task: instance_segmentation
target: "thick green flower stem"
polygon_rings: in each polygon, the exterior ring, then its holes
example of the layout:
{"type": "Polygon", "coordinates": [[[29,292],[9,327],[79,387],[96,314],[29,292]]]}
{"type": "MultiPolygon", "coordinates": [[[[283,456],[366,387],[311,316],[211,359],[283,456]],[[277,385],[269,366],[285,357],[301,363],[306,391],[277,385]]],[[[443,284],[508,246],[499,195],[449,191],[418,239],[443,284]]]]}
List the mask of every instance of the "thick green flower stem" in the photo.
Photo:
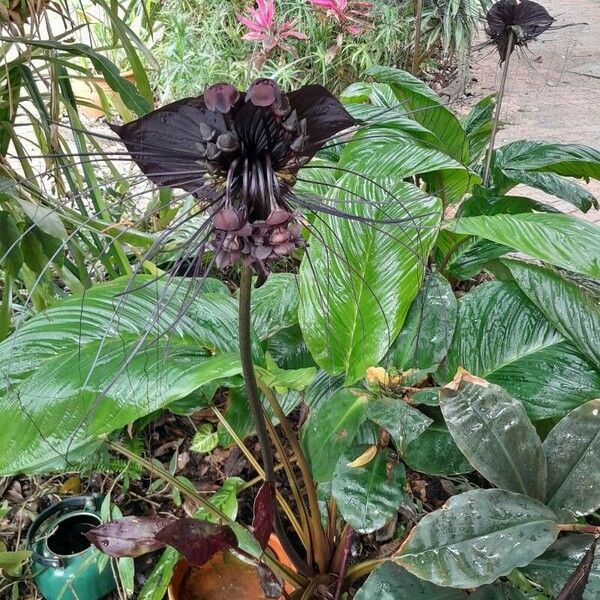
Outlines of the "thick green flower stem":
{"type": "MultiPolygon", "coordinates": [[[[239,295],[239,337],[240,357],[246,392],[261,450],[265,481],[269,483],[276,489],[276,481],[273,454],[265,422],[253,365],[251,341],[251,306],[252,272],[249,266],[243,265],[241,272],[239,295]]],[[[287,555],[299,572],[304,574],[309,571],[305,562],[301,559],[291,543],[282,522],[278,508],[275,503],[273,521],[275,531],[287,555]]]]}
{"type": "Polygon", "coordinates": [[[500,115],[504,96],[511,55],[513,50],[514,38],[514,33],[511,28],[508,33],[507,48],[506,55],[504,58],[504,63],[501,82],[496,104],[495,113],[490,140],[486,162],[483,179],[483,186],[486,187],[488,186],[495,143],[497,133],[500,119],[500,115]]]}

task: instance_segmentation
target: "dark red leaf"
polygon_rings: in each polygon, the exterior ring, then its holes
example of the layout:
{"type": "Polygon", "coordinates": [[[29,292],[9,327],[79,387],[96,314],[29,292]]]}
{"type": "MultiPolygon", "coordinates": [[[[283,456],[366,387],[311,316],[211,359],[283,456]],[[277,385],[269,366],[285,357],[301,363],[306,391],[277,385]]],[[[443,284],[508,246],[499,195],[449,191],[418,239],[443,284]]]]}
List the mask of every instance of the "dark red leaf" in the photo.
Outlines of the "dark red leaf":
{"type": "Polygon", "coordinates": [[[229,526],[212,523],[192,518],[182,518],[169,524],[157,534],[156,539],[163,543],[171,546],[178,550],[192,566],[200,566],[204,564],[218,552],[223,550],[237,547],[237,539],[233,531],[229,526]]]}
{"type": "Polygon", "coordinates": [[[276,599],[281,597],[283,593],[283,582],[264,562],[259,562],[257,566],[258,573],[261,587],[266,597],[276,599]]]}
{"type": "Polygon", "coordinates": [[[137,517],[131,516],[101,525],[84,534],[101,552],[115,558],[128,557],[136,557],[162,548],[165,544],[156,540],[155,535],[171,521],[167,519],[155,517],[137,517]]]}
{"type": "Polygon", "coordinates": [[[594,540],[590,547],[582,559],[580,563],[559,594],[557,595],[556,600],[582,600],[585,592],[592,567],[593,566],[597,540],[594,540]]]}
{"type": "Polygon", "coordinates": [[[275,496],[273,486],[269,482],[265,482],[261,487],[254,501],[254,510],[252,526],[253,528],[253,534],[263,550],[266,548],[270,537],[273,532],[273,520],[275,496]]]}

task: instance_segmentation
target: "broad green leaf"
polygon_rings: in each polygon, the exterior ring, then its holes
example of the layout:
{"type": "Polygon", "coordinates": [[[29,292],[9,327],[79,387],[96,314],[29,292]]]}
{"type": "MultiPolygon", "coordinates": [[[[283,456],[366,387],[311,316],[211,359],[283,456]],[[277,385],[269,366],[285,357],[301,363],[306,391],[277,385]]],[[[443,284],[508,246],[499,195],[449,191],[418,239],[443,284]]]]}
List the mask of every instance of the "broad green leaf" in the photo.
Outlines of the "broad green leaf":
{"type": "Polygon", "coordinates": [[[548,504],[561,518],[569,520],[592,513],[600,507],[600,398],[589,402],[572,411],[553,428],[543,443],[548,463],[548,504]]]}
{"type": "Polygon", "coordinates": [[[410,308],[403,326],[388,355],[394,367],[402,371],[410,369],[425,369],[436,367],[445,357],[453,336],[456,322],[457,308],[456,300],[451,287],[447,280],[439,274],[427,276],[422,286],[410,308]]]}
{"type": "Polygon", "coordinates": [[[598,208],[598,202],[591,192],[578,184],[553,173],[547,173],[508,169],[504,169],[503,174],[509,179],[514,181],[515,185],[519,183],[542,190],[546,193],[566,201],[580,209],[581,211],[586,212],[592,208],[598,208]]]}
{"type": "Polygon", "coordinates": [[[461,371],[452,383],[442,389],[440,395],[440,406],[448,428],[457,445],[473,467],[495,486],[536,498],[542,501],[546,501],[546,459],[542,444],[521,403],[510,396],[503,388],[461,371]]]}
{"type": "Polygon", "coordinates": [[[12,278],[16,278],[18,275],[24,260],[20,242],[21,233],[14,218],[10,212],[0,210],[0,265],[12,278]]]}
{"type": "Polygon", "coordinates": [[[340,457],[334,471],[331,490],[341,516],[355,531],[364,534],[371,533],[380,529],[396,514],[404,498],[405,472],[404,466],[394,461],[387,449],[378,451],[373,459],[361,466],[350,466],[350,464],[370,446],[362,445],[355,445],[340,457]]]}
{"type": "MultiPolygon", "coordinates": [[[[213,494],[208,500],[210,504],[228,516],[232,520],[237,519],[238,506],[237,493],[240,487],[245,482],[237,477],[228,477],[223,483],[220,489],[213,494]]],[[[194,517],[203,520],[207,520],[213,522],[220,522],[216,516],[201,506],[194,515],[194,517]]]]}
{"type": "Polygon", "coordinates": [[[561,337],[538,310],[528,300],[514,283],[500,282],[489,282],[478,286],[459,300],[457,327],[446,361],[440,374],[446,381],[452,379],[460,366],[474,375],[486,378],[500,368],[536,351],[561,341],[561,337]]]}
{"type": "Polygon", "coordinates": [[[559,531],[555,514],[540,502],[526,496],[503,490],[490,489],[470,491],[450,498],[443,508],[423,517],[394,556],[396,562],[417,576],[438,585],[459,588],[475,587],[494,582],[499,577],[507,575],[514,569],[528,564],[547,549],[557,538],[559,531]]]}
{"type": "Polygon", "coordinates": [[[273,358],[279,367],[283,369],[293,370],[305,368],[314,367],[315,363],[309,352],[303,337],[299,325],[281,330],[268,340],[267,351],[273,358]]]}
{"type": "MultiPolygon", "coordinates": [[[[522,570],[525,575],[555,595],[560,592],[581,561],[583,557],[593,542],[593,536],[576,533],[562,537],[558,540],[542,555],[535,559],[522,570]]],[[[586,589],[583,595],[583,600],[597,600],[600,596],[600,555],[596,555],[586,589]]]]}
{"type": "Polygon", "coordinates": [[[439,148],[455,159],[462,162],[468,157],[468,146],[465,132],[458,118],[442,104],[441,99],[422,81],[408,73],[394,68],[377,66],[369,69],[366,73],[373,77],[376,81],[390,85],[401,107],[407,114],[432,132],[439,141],[439,148]]]}
{"type": "Polygon", "coordinates": [[[355,596],[353,600],[467,600],[465,592],[449,588],[443,588],[418,578],[394,563],[390,561],[384,563],[371,573],[366,581],[355,596]]]}
{"type": "Polygon", "coordinates": [[[465,117],[461,118],[461,123],[465,131],[469,147],[469,158],[471,166],[475,167],[484,156],[488,146],[492,130],[492,123],[495,104],[495,95],[489,95],[478,102],[465,117]]]}
{"type": "Polygon", "coordinates": [[[218,432],[214,431],[211,425],[207,423],[203,423],[198,428],[198,429],[194,435],[190,444],[190,450],[199,453],[210,453],[218,444],[219,439],[218,432]]]}
{"type": "Polygon", "coordinates": [[[311,413],[303,429],[302,441],[311,465],[312,474],[315,482],[324,482],[330,480],[339,457],[351,446],[360,426],[365,419],[365,413],[368,395],[362,391],[344,388],[336,391],[319,404],[311,413]]]}
{"type": "Polygon", "coordinates": [[[340,208],[359,219],[386,220],[401,220],[398,224],[378,224],[325,215],[315,222],[307,251],[300,268],[300,322],[307,345],[318,365],[332,374],[345,374],[345,384],[350,384],[365,376],[366,368],[378,364],[399,332],[410,305],[417,293],[424,275],[424,266],[437,232],[441,209],[439,199],[424,196],[415,186],[401,182],[390,185],[394,194],[387,194],[380,188],[362,178],[345,175],[338,182],[340,187],[350,191],[333,190],[334,199],[344,201],[340,208]],[[351,193],[359,195],[353,202],[351,193]]]}
{"type": "MultiPolygon", "coordinates": [[[[228,423],[240,438],[244,439],[253,433],[254,429],[254,423],[246,395],[244,386],[230,389],[228,394],[229,400],[224,416],[228,423]]],[[[275,393],[283,411],[287,415],[301,403],[302,399],[301,395],[297,391],[291,390],[284,394],[275,393]]],[[[218,430],[219,430],[219,444],[223,446],[230,446],[236,442],[220,423],[218,430]]],[[[265,411],[271,418],[272,422],[276,425],[278,422],[267,399],[261,395],[261,400],[265,411]]]]}
{"type": "Polygon", "coordinates": [[[427,474],[445,476],[471,472],[473,468],[457,446],[441,417],[428,427],[422,434],[407,445],[402,454],[402,458],[411,469],[427,474]]]}
{"type": "Polygon", "coordinates": [[[514,361],[485,376],[488,381],[500,385],[514,397],[523,402],[529,416],[534,420],[562,417],[575,408],[592,399],[600,396],[600,373],[570,342],[562,341],[521,356],[514,361]]]}
{"type": "Polygon", "coordinates": [[[163,600],[170,584],[175,566],[182,556],[173,548],[167,547],[162,554],[154,566],[143,587],[137,596],[137,600],[163,600]]]}
{"type": "MultiPolygon", "coordinates": [[[[191,282],[174,279],[167,282],[141,276],[131,285],[126,278],[95,286],[82,296],[74,295],[21,325],[15,334],[0,344],[0,417],[8,424],[0,431],[0,445],[7,450],[0,459],[0,473],[48,468],[51,464],[63,464],[67,454],[87,445],[93,440],[188,395],[209,382],[239,374],[241,370],[237,346],[237,312],[234,300],[221,294],[198,295],[191,282]]],[[[260,351],[255,337],[255,362],[262,363],[260,351]]]]}
{"type": "Polygon", "coordinates": [[[20,575],[22,566],[26,563],[31,556],[33,552],[24,550],[16,551],[3,551],[0,546],[0,572],[4,571],[8,575],[15,577],[19,577],[20,575]]]}
{"type": "Polygon", "coordinates": [[[458,234],[475,235],[513,248],[545,262],[596,278],[600,278],[600,227],[584,220],[566,214],[553,214],[534,213],[513,215],[503,214],[488,216],[466,217],[447,222],[444,227],[458,234]]]}
{"type": "Polygon", "coordinates": [[[513,396],[524,403],[529,415],[535,419],[562,416],[577,406],[597,396],[600,392],[600,375],[584,357],[556,331],[540,311],[532,304],[514,282],[489,282],[478,286],[459,300],[457,328],[447,358],[435,376],[443,381],[451,381],[460,365],[469,372],[502,386],[513,396]]]}
{"type": "Polygon", "coordinates": [[[270,275],[267,280],[260,288],[253,290],[251,311],[252,325],[261,340],[269,338],[279,331],[297,324],[298,320],[298,311],[299,297],[297,276],[287,273],[276,273],[270,275]]]}
{"type": "Polygon", "coordinates": [[[420,411],[410,406],[401,399],[381,397],[383,398],[373,398],[368,401],[366,412],[367,417],[389,432],[398,450],[402,455],[409,443],[421,435],[433,421],[420,411]]]}
{"type": "Polygon", "coordinates": [[[600,151],[587,146],[574,144],[556,144],[544,142],[522,140],[510,143],[500,148],[495,153],[493,170],[515,170],[553,173],[563,176],[585,179],[589,178],[600,179],[600,151]]]}
{"type": "Polygon", "coordinates": [[[263,384],[271,388],[275,388],[279,393],[283,393],[289,390],[301,391],[308,387],[314,378],[317,372],[316,367],[310,367],[299,369],[282,369],[277,366],[269,355],[267,354],[266,358],[267,362],[267,368],[255,367],[256,375],[263,384]]]}
{"type": "Polygon", "coordinates": [[[600,369],[600,297],[592,294],[571,281],[565,280],[557,274],[545,268],[520,261],[507,260],[502,262],[507,266],[521,289],[562,335],[570,341],[600,369]]]}
{"type": "Polygon", "coordinates": [[[463,165],[446,154],[426,144],[420,142],[400,131],[389,127],[379,126],[372,126],[358,134],[345,146],[341,156],[340,166],[350,170],[369,174],[369,178],[383,181],[387,178],[397,181],[418,175],[431,183],[430,190],[448,202],[457,202],[474,185],[481,182],[480,177],[470,171],[463,165]]]}
{"type": "Polygon", "coordinates": [[[53,237],[63,240],[68,236],[67,232],[57,212],[40,204],[35,204],[21,198],[15,198],[19,206],[31,221],[43,232],[53,237]]]}

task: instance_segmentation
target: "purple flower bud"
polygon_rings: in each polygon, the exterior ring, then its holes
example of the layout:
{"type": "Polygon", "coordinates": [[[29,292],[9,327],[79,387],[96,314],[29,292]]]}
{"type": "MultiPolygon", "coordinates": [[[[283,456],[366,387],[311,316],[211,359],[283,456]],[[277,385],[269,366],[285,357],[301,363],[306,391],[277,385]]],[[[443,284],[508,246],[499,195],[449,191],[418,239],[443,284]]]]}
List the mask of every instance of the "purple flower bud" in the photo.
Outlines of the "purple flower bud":
{"type": "Polygon", "coordinates": [[[214,112],[219,112],[224,114],[230,111],[235,105],[238,102],[240,95],[238,91],[232,84],[226,83],[220,83],[208,87],[204,93],[204,101],[207,108],[214,112]]]}
{"type": "Polygon", "coordinates": [[[231,232],[240,229],[241,225],[242,225],[241,220],[237,212],[231,209],[222,209],[214,214],[211,218],[216,229],[231,232]]]}

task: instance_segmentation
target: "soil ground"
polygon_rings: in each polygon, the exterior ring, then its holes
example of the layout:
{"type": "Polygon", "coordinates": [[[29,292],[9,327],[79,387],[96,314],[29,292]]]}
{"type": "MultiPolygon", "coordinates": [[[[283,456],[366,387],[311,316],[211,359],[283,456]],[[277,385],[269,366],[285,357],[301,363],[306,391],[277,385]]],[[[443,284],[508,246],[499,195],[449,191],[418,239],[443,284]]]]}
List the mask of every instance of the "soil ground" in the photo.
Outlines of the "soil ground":
{"type": "MultiPolygon", "coordinates": [[[[556,25],[578,24],[567,28],[548,31],[526,49],[512,56],[505,100],[500,115],[506,126],[498,133],[497,146],[519,139],[530,139],[554,142],[584,144],[600,149],[600,0],[538,0],[556,20],[556,25]]],[[[467,92],[469,96],[453,103],[462,113],[482,98],[497,91],[501,74],[497,52],[491,47],[473,53],[471,63],[472,79],[467,92]]],[[[583,216],[576,208],[566,202],[555,199],[536,190],[517,189],[515,193],[521,193],[550,203],[562,211],[583,216]]],[[[600,225],[600,211],[592,209],[584,217],[600,225]]],[[[589,188],[600,199],[600,182],[592,181],[589,188]]]]}

